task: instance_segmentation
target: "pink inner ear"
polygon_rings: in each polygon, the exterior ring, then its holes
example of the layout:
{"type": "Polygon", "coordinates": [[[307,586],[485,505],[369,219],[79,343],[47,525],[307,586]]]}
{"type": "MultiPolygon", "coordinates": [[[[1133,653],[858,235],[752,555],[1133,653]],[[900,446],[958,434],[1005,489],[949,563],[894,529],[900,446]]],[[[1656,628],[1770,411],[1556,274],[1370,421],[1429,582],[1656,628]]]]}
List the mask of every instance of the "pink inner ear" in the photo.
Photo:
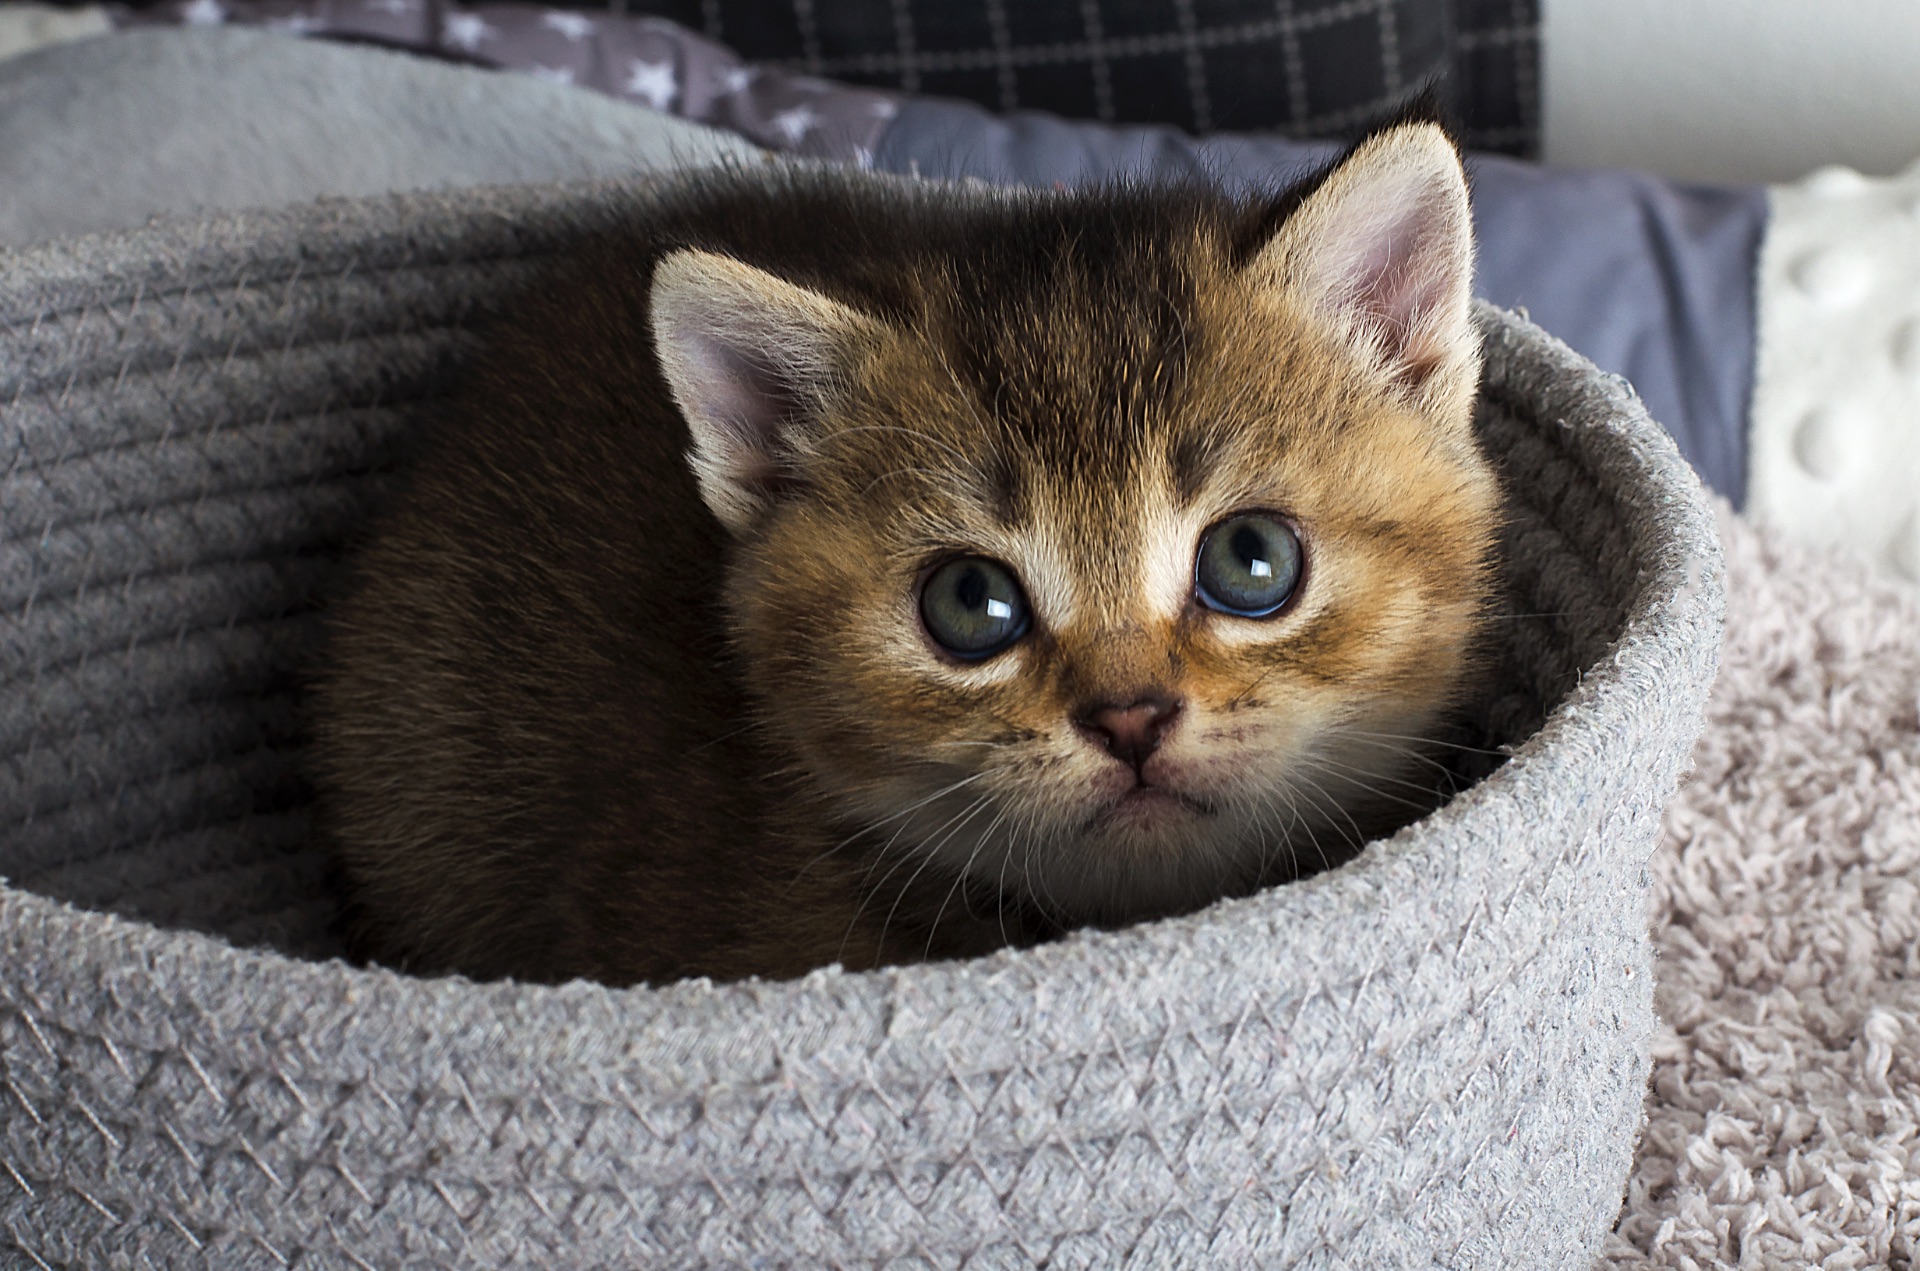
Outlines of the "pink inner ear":
{"type": "Polygon", "coordinates": [[[1410,172],[1363,171],[1337,189],[1318,224],[1303,240],[1307,286],[1317,277],[1323,302],[1352,322],[1353,334],[1378,357],[1396,380],[1417,387],[1445,363],[1453,344],[1451,324],[1464,317],[1460,307],[1469,281],[1463,275],[1471,258],[1453,185],[1445,168],[1423,168],[1410,172]]]}
{"type": "Polygon", "coordinates": [[[1344,299],[1378,349],[1394,364],[1396,378],[1416,385],[1426,379],[1445,357],[1446,345],[1433,319],[1446,308],[1460,285],[1458,256],[1444,230],[1446,215],[1419,192],[1405,192],[1403,204],[1386,224],[1365,225],[1349,245],[1354,253],[1342,275],[1344,299]]]}
{"type": "Polygon", "coordinates": [[[829,298],[728,258],[689,249],[669,255],[656,266],[652,295],[652,326],[661,371],[694,441],[689,457],[707,504],[732,530],[744,530],[764,508],[766,496],[799,479],[801,455],[836,389],[836,368],[881,335],[880,325],[829,298]]]}
{"type": "Polygon", "coordinates": [[[750,337],[739,329],[724,336],[710,330],[673,333],[688,375],[681,387],[695,399],[688,404],[696,429],[705,424],[706,442],[733,481],[768,491],[781,482],[780,437],[802,410],[801,394],[790,369],[777,366],[773,358],[746,343],[750,337]]]}

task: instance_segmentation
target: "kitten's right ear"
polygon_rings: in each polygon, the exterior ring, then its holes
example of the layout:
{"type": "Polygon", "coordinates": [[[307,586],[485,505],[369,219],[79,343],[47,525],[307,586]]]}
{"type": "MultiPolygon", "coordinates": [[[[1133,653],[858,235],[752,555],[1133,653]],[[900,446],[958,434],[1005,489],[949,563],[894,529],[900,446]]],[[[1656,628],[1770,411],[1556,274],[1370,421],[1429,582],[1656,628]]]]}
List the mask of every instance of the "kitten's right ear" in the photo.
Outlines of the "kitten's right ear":
{"type": "Polygon", "coordinates": [[[656,354],[667,384],[691,430],[693,445],[689,458],[706,504],[732,533],[746,532],[782,485],[791,480],[796,436],[827,405],[851,364],[884,336],[882,324],[831,299],[725,256],[686,248],[664,257],[654,269],[650,307],[656,354]]]}
{"type": "Polygon", "coordinates": [[[1246,269],[1258,287],[1287,295],[1317,313],[1364,360],[1373,364],[1417,403],[1443,417],[1464,421],[1478,380],[1478,342],[1470,308],[1473,244],[1467,186],[1459,152],[1442,128],[1428,121],[1393,126],[1363,142],[1307,196],[1246,269]]]}

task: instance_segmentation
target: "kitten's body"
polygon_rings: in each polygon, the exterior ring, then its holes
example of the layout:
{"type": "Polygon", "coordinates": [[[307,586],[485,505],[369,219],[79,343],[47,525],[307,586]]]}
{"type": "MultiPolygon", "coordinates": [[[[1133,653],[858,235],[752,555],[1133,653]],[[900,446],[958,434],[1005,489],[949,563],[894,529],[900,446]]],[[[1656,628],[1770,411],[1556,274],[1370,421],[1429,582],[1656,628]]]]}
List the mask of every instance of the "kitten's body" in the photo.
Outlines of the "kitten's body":
{"type": "Polygon", "coordinates": [[[1496,493],[1466,423],[1479,363],[1465,313],[1464,196],[1438,210],[1419,185],[1412,241],[1325,262],[1310,242],[1343,207],[1369,208],[1358,159],[1322,186],[1261,207],[1200,190],[1004,195],[813,171],[703,176],[665,195],[640,225],[581,250],[558,280],[515,310],[415,463],[409,486],[367,547],[319,693],[319,772],[328,820],[371,953],[416,969],[543,980],[769,976],[972,953],[1073,925],[1169,913],[1335,861],[1361,836],[1406,819],[1414,746],[1459,694],[1485,596],[1496,493]],[[1296,594],[1271,618],[1225,616],[1195,602],[1194,547],[1210,525],[1251,508],[1298,528],[1305,561],[1296,594]],[[915,589],[956,554],[1009,566],[1031,608],[1031,629],[1003,651],[969,662],[942,652],[915,589]],[[1319,305],[1312,289],[1353,290],[1348,264],[1367,275],[1353,303],[1319,305]],[[1431,281],[1395,252],[1454,253],[1431,281]]]}

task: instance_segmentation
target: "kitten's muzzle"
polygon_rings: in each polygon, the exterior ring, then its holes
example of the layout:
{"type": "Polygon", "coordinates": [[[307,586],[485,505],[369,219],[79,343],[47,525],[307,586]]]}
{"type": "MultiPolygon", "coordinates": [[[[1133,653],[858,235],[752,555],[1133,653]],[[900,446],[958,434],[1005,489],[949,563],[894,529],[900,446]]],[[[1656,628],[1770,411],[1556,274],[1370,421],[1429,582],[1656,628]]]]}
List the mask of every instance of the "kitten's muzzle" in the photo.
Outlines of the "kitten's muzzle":
{"type": "Polygon", "coordinates": [[[1084,734],[1139,773],[1146,761],[1158,748],[1180,714],[1184,703],[1180,699],[1166,694],[1153,693],[1140,696],[1128,705],[1099,704],[1085,709],[1075,717],[1075,724],[1084,734]]]}

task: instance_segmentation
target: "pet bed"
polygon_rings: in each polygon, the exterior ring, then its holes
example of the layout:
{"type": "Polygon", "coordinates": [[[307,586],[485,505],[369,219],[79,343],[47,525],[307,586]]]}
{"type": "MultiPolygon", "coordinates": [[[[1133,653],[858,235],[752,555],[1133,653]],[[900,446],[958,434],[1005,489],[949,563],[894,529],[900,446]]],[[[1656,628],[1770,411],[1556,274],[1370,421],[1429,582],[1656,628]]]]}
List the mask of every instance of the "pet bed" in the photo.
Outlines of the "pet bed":
{"type": "Polygon", "coordinates": [[[1653,1025],[1645,866],[1662,809],[1697,733],[1717,657],[1722,588],[1716,527],[1696,478],[1624,386],[1514,316],[1482,310],[1489,360],[1480,421],[1513,495],[1498,684],[1482,722],[1514,757],[1440,810],[1333,873],[1180,918],[973,961],[766,983],[627,991],[420,980],[332,961],[331,896],[307,844],[299,681],[341,548],[379,494],[411,410],[442,393],[473,345],[470,326],[569,238],[645,202],[645,186],[608,185],[336,202],[60,245],[13,257],[0,291],[0,876],[0,1238],[36,1264],[182,1267],[779,1265],[1081,1266],[1292,1265],[1571,1267],[1592,1258],[1617,1214],[1642,1110],[1653,1025]]]}

